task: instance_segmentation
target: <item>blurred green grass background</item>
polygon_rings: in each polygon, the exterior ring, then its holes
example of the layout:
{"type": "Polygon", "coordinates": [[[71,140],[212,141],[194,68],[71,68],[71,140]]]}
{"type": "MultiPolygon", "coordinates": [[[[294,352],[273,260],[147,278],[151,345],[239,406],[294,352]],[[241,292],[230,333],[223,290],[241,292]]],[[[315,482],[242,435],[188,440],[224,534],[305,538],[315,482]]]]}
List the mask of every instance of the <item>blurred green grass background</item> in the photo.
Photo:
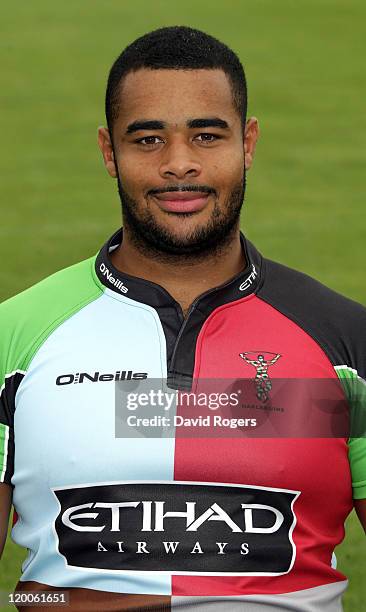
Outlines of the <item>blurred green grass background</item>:
{"type": "MultiPolygon", "coordinates": [[[[46,0],[22,1],[2,4],[0,26],[1,74],[0,102],[1,106],[0,197],[1,207],[0,244],[0,299],[7,298],[57,270],[94,254],[120,223],[120,205],[115,183],[107,175],[96,143],[97,126],[104,123],[104,93],[109,67],[125,45],[141,34],[164,25],[190,25],[204,30],[225,41],[238,53],[245,67],[249,92],[249,114],[258,117],[261,131],[254,165],[249,174],[241,228],[266,256],[304,271],[343,294],[366,304],[365,272],[365,203],[366,123],[365,38],[366,4],[361,0],[235,0],[135,1],[94,0],[53,3],[46,0]]],[[[337,552],[339,568],[350,577],[350,587],[345,599],[345,612],[362,610],[365,598],[365,537],[353,513],[347,522],[347,537],[337,552]]],[[[12,589],[17,581],[24,552],[9,540],[0,567],[0,589],[12,589]]]]}

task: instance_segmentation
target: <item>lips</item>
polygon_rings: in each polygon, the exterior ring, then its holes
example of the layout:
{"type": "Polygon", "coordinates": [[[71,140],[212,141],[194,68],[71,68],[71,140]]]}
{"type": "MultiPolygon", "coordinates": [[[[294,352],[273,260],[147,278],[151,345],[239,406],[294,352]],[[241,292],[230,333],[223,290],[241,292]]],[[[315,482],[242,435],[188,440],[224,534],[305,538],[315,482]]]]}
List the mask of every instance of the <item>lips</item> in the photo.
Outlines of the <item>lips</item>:
{"type": "Polygon", "coordinates": [[[206,204],[210,194],[196,191],[197,192],[165,192],[154,196],[160,208],[168,212],[183,213],[192,212],[196,212],[203,209],[206,204]]]}

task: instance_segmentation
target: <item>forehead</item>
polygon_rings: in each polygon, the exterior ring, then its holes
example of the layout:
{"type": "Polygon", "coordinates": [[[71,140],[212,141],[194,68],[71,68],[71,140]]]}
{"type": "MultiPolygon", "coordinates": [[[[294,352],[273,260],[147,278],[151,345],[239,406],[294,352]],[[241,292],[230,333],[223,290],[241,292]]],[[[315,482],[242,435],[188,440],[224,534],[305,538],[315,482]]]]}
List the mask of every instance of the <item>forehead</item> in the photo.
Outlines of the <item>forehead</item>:
{"type": "Polygon", "coordinates": [[[228,77],[223,70],[216,70],[201,69],[195,70],[153,69],[140,69],[135,72],[128,73],[124,79],[119,94],[119,108],[118,123],[128,122],[137,118],[160,119],[175,123],[181,123],[188,117],[200,117],[208,114],[229,119],[233,122],[238,118],[233,103],[232,91],[228,77]]]}

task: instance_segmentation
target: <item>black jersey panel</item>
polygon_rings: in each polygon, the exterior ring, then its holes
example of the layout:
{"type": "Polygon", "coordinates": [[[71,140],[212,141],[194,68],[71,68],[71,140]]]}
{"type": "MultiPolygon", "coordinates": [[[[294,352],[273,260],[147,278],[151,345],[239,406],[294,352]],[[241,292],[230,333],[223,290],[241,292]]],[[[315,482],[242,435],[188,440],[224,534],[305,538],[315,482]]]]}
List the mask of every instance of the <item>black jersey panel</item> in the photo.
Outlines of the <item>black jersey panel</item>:
{"type": "Polygon", "coordinates": [[[4,447],[4,461],[5,471],[2,478],[0,480],[9,484],[14,471],[14,423],[15,401],[15,395],[20,384],[24,377],[24,373],[16,371],[10,375],[6,376],[5,381],[0,396],[0,423],[8,427],[8,438],[4,447]]]}
{"type": "Polygon", "coordinates": [[[263,285],[258,289],[258,296],[300,326],[321,346],[333,365],[346,365],[355,369],[361,377],[366,378],[366,308],[360,304],[332,290],[310,276],[268,259],[265,259],[265,272],[263,285]]]}

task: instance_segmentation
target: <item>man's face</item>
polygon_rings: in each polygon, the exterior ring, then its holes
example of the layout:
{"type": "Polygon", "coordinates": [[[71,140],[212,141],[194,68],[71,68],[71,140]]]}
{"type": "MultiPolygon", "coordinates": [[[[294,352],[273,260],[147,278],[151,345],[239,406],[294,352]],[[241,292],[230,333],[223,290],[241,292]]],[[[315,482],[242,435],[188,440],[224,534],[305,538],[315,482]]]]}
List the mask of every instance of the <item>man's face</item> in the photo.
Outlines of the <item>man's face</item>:
{"type": "Polygon", "coordinates": [[[245,189],[245,166],[249,167],[258,131],[256,119],[247,123],[248,136],[246,146],[241,120],[233,104],[231,88],[226,74],[221,70],[157,70],[141,69],[126,76],[122,85],[120,110],[111,135],[103,128],[99,128],[99,142],[109,173],[116,178],[123,208],[124,225],[136,243],[160,252],[185,255],[209,251],[222,244],[238,225],[245,189]],[[110,136],[113,141],[113,156],[110,136]]]}

